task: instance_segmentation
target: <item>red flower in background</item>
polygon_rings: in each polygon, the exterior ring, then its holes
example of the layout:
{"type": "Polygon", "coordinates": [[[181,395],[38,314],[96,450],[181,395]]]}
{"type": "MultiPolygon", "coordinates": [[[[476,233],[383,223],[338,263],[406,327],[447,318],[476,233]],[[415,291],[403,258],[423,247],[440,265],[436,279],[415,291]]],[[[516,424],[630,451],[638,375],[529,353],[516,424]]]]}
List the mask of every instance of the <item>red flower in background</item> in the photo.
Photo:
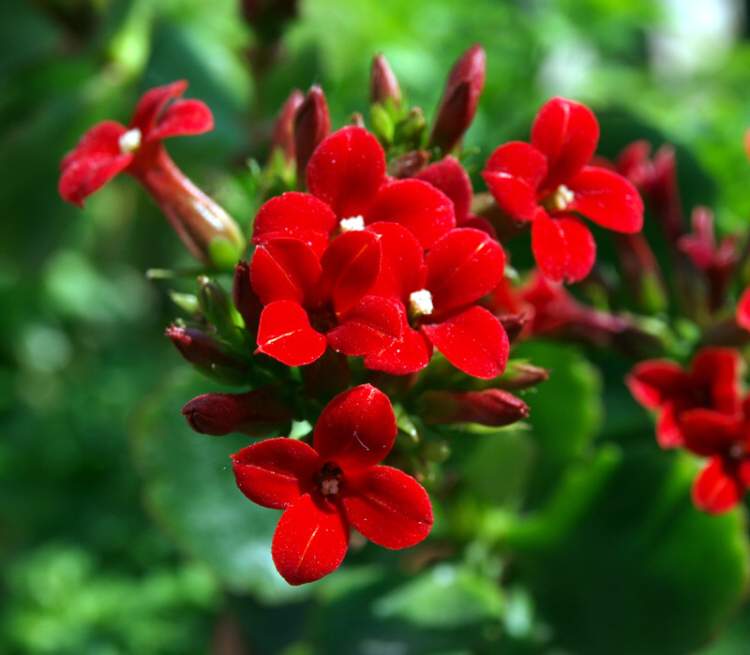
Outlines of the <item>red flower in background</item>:
{"type": "Polygon", "coordinates": [[[352,526],[372,542],[389,549],[403,549],[417,544],[429,534],[433,523],[432,509],[426,490],[413,478],[400,470],[379,464],[392,450],[398,430],[389,398],[371,385],[361,385],[337,395],[324,409],[315,427],[312,446],[300,441],[282,437],[263,441],[245,448],[232,456],[237,485],[250,500],[265,507],[284,510],[273,538],[272,549],[273,560],[279,572],[290,584],[297,585],[318,580],[338,568],[348,551],[349,531],[352,526]]]}
{"type": "Polygon", "coordinates": [[[86,133],[74,150],[67,154],[61,164],[62,172],[59,183],[60,194],[67,201],[82,206],[85,198],[100,188],[119,173],[124,171],[137,176],[153,164],[161,141],[169,137],[200,134],[213,129],[213,117],[208,107],[202,101],[178,99],[189,85],[183,80],[147,91],[139,101],[132,119],[127,127],[115,121],[105,121],[97,124],[86,133]]]}
{"type": "Polygon", "coordinates": [[[697,477],[693,486],[693,500],[697,507],[710,513],[717,514],[728,510],[738,504],[746,490],[750,487],[750,399],[746,398],[743,404],[744,415],[732,416],[705,409],[697,409],[686,411],[681,418],[685,448],[700,456],[708,458],[708,462],[697,477]]]}
{"type": "Polygon", "coordinates": [[[592,234],[578,217],[583,216],[605,228],[624,233],[640,232],[643,220],[643,203],[636,189],[628,180],[610,169],[589,165],[598,143],[599,127],[594,114],[584,105],[561,98],[553,98],[541,108],[532,126],[531,144],[519,141],[507,143],[497,148],[488,160],[483,177],[500,208],[517,221],[532,222],[532,251],[541,271],[552,280],[573,282],[584,278],[590,271],[595,261],[596,247],[592,234]]]}
{"type": "Polygon", "coordinates": [[[509,347],[508,337],[499,319],[486,309],[477,305],[477,301],[495,288],[504,275],[505,256],[501,246],[486,233],[472,228],[456,228],[441,238],[424,257],[417,240],[400,227],[383,223],[372,227],[380,231],[383,257],[380,277],[374,288],[328,336],[333,348],[348,355],[364,355],[367,367],[395,374],[413,372],[427,365],[433,345],[456,367],[472,376],[488,379],[501,374],[507,362],[509,347]]]}
{"type": "Polygon", "coordinates": [[[704,409],[735,418],[741,406],[739,380],[742,369],[742,362],[738,351],[728,348],[703,348],[694,358],[689,370],[684,370],[676,363],[666,360],[652,360],[640,363],[632,371],[626,381],[631,393],[642,405],[659,413],[657,425],[657,440],[664,449],[685,445],[683,415],[689,410],[704,409]]]}
{"type": "Polygon", "coordinates": [[[746,330],[750,331],[750,288],[744,290],[737,305],[736,314],[736,319],[739,326],[746,330]]]}

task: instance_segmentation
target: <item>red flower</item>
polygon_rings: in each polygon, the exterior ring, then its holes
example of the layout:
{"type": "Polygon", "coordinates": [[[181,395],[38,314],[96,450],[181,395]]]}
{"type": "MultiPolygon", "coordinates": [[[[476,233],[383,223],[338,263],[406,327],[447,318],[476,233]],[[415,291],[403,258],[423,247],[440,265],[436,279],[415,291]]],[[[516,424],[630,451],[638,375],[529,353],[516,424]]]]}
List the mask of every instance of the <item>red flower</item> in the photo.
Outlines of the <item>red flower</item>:
{"type": "Polygon", "coordinates": [[[289,584],[298,585],[319,579],[337,569],[347,553],[350,526],[373,542],[388,549],[400,549],[416,545],[428,535],[433,523],[432,510],[427,492],[415,479],[400,470],[378,464],[392,451],[397,431],[395,417],[388,397],[371,385],[361,385],[336,396],[324,409],[315,427],[312,446],[300,441],[282,437],[263,441],[245,448],[232,456],[237,485],[250,500],[265,507],[284,510],[273,538],[272,549],[273,560],[279,572],[289,584]]]}
{"type": "Polygon", "coordinates": [[[750,288],[746,288],[742,294],[738,303],[736,311],[736,319],[739,326],[746,330],[750,331],[750,288]]]}
{"type": "Polygon", "coordinates": [[[636,400],[644,406],[658,411],[657,440],[663,449],[685,445],[682,416],[687,410],[701,409],[711,410],[727,416],[736,416],[740,409],[739,377],[743,366],[738,351],[727,348],[703,348],[694,358],[688,371],[683,370],[678,364],[665,360],[651,360],[638,364],[625,381],[636,400]]]}
{"type": "Polygon", "coordinates": [[[594,154],[599,139],[599,126],[594,114],[584,105],[561,98],[553,98],[541,108],[532,127],[531,144],[518,141],[505,144],[496,149],[488,160],[483,176],[498,205],[515,220],[532,223],[532,251],[541,271],[551,279],[573,282],[584,278],[590,271],[595,260],[596,245],[590,230],[578,219],[579,214],[606,228],[623,233],[640,232],[643,220],[643,203],[637,191],[628,180],[608,168],[587,165],[594,154]]]}
{"type": "Polygon", "coordinates": [[[131,174],[143,184],[163,211],[187,247],[199,260],[210,261],[210,243],[217,237],[228,241],[239,251],[244,245],[244,240],[236,224],[226,212],[191,183],[171,160],[162,144],[164,139],[176,136],[200,134],[213,129],[213,117],[207,106],[200,101],[179,99],[187,87],[185,80],[148,90],[138,102],[133,118],[127,127],[114,121],[102,121],[87,132],[76,147],[62,159],[59,192],[63,199],[82,207],[84,200],[121,172],[131,174]]]}
{"type": "Polygon", "coordinates": [[[477,301],[495,288],[504,274],[505,256],[501,246],[484,232],[470,228],[456,228],[441,238],[425,256],[416,240],[400,226],[383,223],[371,227],[380,234],[383,257],[380,276],[372,290],[328,336],[333,348],[348,355],[364,355],[367,367],[395,374],[412,372],[427,366],[433,345],[455,366],[469,375],[487,379],[497,376],[504,370],[509,350],[508,338],[500,321],[488,310],[477,305],[477,301]]]}
{"type": "Polygon", "coordinates": [[[705,409],[695,409],[684,412],[680,419],[686,448],[697,455],[708,458],[708,462],[696,478],[693,487],[693,500],[697,507],[712,514],[722,513],[734,507],[741,499],[744,493],[750,486],[750,422],[748,422],[748,398],[744,402],[744,415],[732,416],[705,409]]]}

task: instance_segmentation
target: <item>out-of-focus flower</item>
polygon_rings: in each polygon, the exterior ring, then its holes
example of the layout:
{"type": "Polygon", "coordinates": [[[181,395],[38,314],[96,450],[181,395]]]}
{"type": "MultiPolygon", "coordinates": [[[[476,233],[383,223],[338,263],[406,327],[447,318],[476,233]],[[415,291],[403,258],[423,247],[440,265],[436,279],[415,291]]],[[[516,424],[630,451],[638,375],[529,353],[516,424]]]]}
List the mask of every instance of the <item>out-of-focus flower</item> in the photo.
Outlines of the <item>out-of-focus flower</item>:
{"type": "Polygon", "coordinates": [[[350,526],[372,542],[389,549],[403,549],[417,544],[429,534],[433,523],[431,504],[426,491],[415,479],[400,470],[379,464],[392,450],[397,432],[395,417],[388,397],[371,385],[361,385],[336,396],[324,409],[315,427],[312,446],[297,440],[286,438],[269,439],[242,449],[231,457],[238,487],[250,500],[264,507],[284,510],[273,537],[272,554],[277,570],[290,584],[297,585],[320,579],[339,567],[348,549],[350,526]]]}
{"type": "Polygon", "coordinates": [[[738,415],[741,406],[740,381],[742,361],[738,351],[728,348],[704,348],[697,353],[687,371],[670,360],[649,360],[636,365],[625,381],[635,399],[646,408],[656,410],[658,414],[656,434],[659,445],[665,449],[685,445],[682,416],[686,411],[696,409],[707,409],[730,417],[738,415]]]}
{"type": "Polygon", "coordinates": [[[518,141],[505,144],[497,148],[488,160],[483,176],[498,205],[515,220],[532,223],[532,251],[541,271],[552,280],[573,282],[584,278],[590,271],[595,261],[596,245],[590,231],[577,217],[581,215],[606,228],[623,233],[639,232],[643,222],[643,203],[637,191],[628,180],[608,168],[587,165],[594,154],[599,139],[599,125],[593,113],[584,105],[561,98],[553,98],[541,108],[532,127],[531,144],[518,141]]]}
{"type": "Polygon", "coordinates": [[[200,134],[213,129],[213,117],[207,106],[200,101],[179,99],[187,87],[187,81],[180,81],[149,90],[138,102],[133,118],[127,127],[113,121],[105,121],[96,125],[85,134],[75,149],[62,159],[59,191],[62,198],[81,207],[86,198],[121,172],[129,173],[144,186],[162,210],[190,252],[202,262],[215,263],[215,249],[220,242],[226,242],[238,257],[244,245],[244,239],[234,220],[217,204],[193,184],[177,167],[164,149],[163,140],[175,136],[200,134]]]}

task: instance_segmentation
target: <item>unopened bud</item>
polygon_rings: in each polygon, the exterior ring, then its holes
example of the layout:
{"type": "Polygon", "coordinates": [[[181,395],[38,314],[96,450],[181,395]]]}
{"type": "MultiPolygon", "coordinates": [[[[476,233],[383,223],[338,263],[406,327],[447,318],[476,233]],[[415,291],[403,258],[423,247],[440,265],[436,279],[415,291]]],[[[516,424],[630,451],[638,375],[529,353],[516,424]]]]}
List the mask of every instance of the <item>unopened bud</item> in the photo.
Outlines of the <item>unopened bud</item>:
{"type": "Polygon", "coordinates": [[[378,54],[373,59],[371,71],[370,89],[371,103],[386,104],[390,101],[395,106],[399,106],[402,98],[401,90],[397,79],[384,55],[378,54]]]}
{"type": "Polygon", "coordinates": [[[544,368],[523,362],[518,362],[509,364],[505,372],[497,382],[499,386],[506,390],[519,391],[528,389],[546,381],[549,379],[549,371],[544,368]]]}
{"type": "Polygon", "coordinates": [[[402,155],[392,160],[388,165],[388,171],[389,175],[395,178],[400,179],[412,177],[426,166],[430,157],[428,152],[424,150],[413,150],[402,155]]]}
{"type": "Polygon", "coordinates": [[[641,307],[650,313],[657,313],[665,309],[667,301],[666,292],[662,279],[661,272],[652,249],[642,233],[635,234],[620,234],[616,235],[615,243],[620,262],[622,274],[634,297],[641,307]]]}
{"type": "Polygon", "coordinates": [[[281,151],[288,162],[295,158],[295,149],[294,130],[295,116],[300,106],[304,100],[304,95],[300,90],[294,89],[283,105],[279,113],[273,129],[272,138],[272,147],[281,151]]]}
{"type": "Polygon", "coordinates": [[[460,423],[469,422],[495,427],[506,426],[528,417],[530,408],[524,401],[510,393],[499,389],[488,389],[483,391],[461,392],[439,391],[428,391],[422,395],[420,403],[420,413],[426,424],[460,423]]]}
{"type": "Polygon", "coordinates": [[[262,305],[259,299],[252,288],[250,281],[250,267],[247,262],[242,261],[236,264],[233,281],[232,296],[235,307],[242,317],[245,323],[246,328],[252,332],[257,331],[262,305]]]}
{"type": "Polygon", "coordinates": [[[174,325],[167,327],[165,334],[173,343],[185,360],[197,367],[201,371],[220,381],[232,384],[242,382],[246,376],[246,366],[242,361],[232,355],[216,340],[202,331],[195,328],[190,328],[174,325]]]}
{"type": "Polygon", "coordinates": [[[677,179],[675,151],[671,146],[662,146],[656,153],[653,159],[651,175],[644,187],[644,191],[651,203],[654,215],[661,221],[663,229],[671,243],[675,243],[684,232],[682,203],[680,198],[677,179]]]}
{"type": "Polygon", "coordinates": [[[449,74],[443,95],[438,108],[430,140],[431,145],[441,148],[444,153],[450,152],[460,141],[473,120],[484,84],[486,68],[486,56],[482,46],[474,45],[462,55],[449,74]]]}
{"type": "Polygon", "coordinates": [[[201,310],[210,323],[214,325],[222,336],[229,337],[234,336],[235,328],[232,318],[230,302],[226,292],[213,280],[205,276],[199,276],[197,281],[199,286],[198,298],[201,310]]]}
{"type": "Polygon", "coordinates": [[[297,111],[294,122],[294,138],[297,163],[298,185],[304,184],[307,163],[318,144],[329,134],[331,125],[329,112],[324,93],[319,86],[312,86],[297,111]]]}
{"type": "Polygon", "coordinates": [[[529,318],[526,314],[521,313],[507,314],[497,316],[506,332],[507,335],[510,342],[515,341],[523,331],[524,327],[529,323],[529,318]]]}
{"type": "Polygon", "coordinates": [[[276,427],[291,420],[292,414],[290,410],[277,400],[277,396],[268,389],[260,389],[240,394],[210,393],[201,395],[188,402],[182,409],[182,413],[186,418],[192,429],[199,433],[213,435],[223,435],[235,432],[239,432],[253,436],[261,436],[276,427]]]}

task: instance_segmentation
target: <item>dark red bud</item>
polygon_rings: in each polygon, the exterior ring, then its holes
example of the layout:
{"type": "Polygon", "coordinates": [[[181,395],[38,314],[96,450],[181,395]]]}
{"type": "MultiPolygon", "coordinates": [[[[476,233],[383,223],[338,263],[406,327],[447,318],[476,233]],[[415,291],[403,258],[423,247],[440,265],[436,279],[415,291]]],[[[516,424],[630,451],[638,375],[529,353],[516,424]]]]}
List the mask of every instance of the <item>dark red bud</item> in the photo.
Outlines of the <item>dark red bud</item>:
{"type": "Polygon", "coordinates": [[[185,360],[206,372],[228,382],[238,382],[244,377],[245,364],[233,356],[217,341],[210,336],[198,329],[172,325],[166,329],[165,334],[173,343],[185,360]]]}
{"type": "Polygon", "coordinates": [[[277,400],[276,395],[266,388],[239,394],[209,393],[198,396],[187,403],[182,409],[182,413],[186,418],[192,429],[199,433],[213,435],[223,435],[235,432],[241,432],[255,437],[292,419],[292,412],[277,400]]]}
{"type": "Polygon", "coordinates": [[[236,265],[234,275],[232,293],[233,301],[236,308],[244,320],[246,328],[252,332],[257,331],[258,324],[262,308],[262,304],[252,288],[250,280],[250,268],[249,263],[242,261],[236,265]]]}
{"type": "Polygon", "coordinates": [[[460,141],[473,120],[484,84],[486,69],[486,53],[480,45],[474,45],[462,55],[450,72],[437,112],[430,141],[431,145],[440,147],[444,153],[450,152],[460,141]]]}
{"type": "Polygon", "coordinates": [[[294,138],[297,163],[298,185],[302,186],[304,182],[307,163],[318,144],[329,134],[331,126],[329,111],[324,93],[319,86],[312,86],[297,111],[294,122],[294,138]]]}
{"type": "Polygon", "coordinates": [[[281,150],[288,161],[294,160],[295,156],[294,128],[295,116],[300,106],[304,100],[304,95],[300,90],[294,89],[283,105],[279,113],[273,129],[272,138],[272,147],[281,150]]]}
{"type": "Polygon", "coordinates": [[[499,389],[488,389],[483,391],[465,392],[431,391],[424,393],[421,399],[421,415],[426,424],[438,424],[471,422],[494,427],[506,426],[528,417],[530,408],[524,401],[510,393],[499,389]]]}
{"type": "Polygon", "coordinates": [[[512,365],[500,379],[498,382],[503,389],[518,391],[533,387],[549,379],[549,370],[527,363],[517,363],[512,365]]]}
{"type": "Polygon", "coordinates": [[[390,100],[396,106],[400,105],[402,97],[400,87],[396,77],[384,55],[378,54],[373,59],[371,71],[371,84],[370,88],[371,94],[371,102],[383,104],[390,100]]]}
{"type": "Polygon", "coordinates": [[[651,203],[654,214],[660,221],[669,240],[673,243],[684,233],[683,220],[683,213],[677,180],[675,152],[671,146],[664,145],[658,150],[653,158],[651,175],[643,188],[645,194],[651,203]]]}
{"type": "Polygon", "coordinates": [[[506,331],[509,341],[513,342],[519,337],[525,327],[529,322],[529,318],[526,314],[520,313],[515,314],[507,314],[499,315],[498,318],[506,331]]]}

